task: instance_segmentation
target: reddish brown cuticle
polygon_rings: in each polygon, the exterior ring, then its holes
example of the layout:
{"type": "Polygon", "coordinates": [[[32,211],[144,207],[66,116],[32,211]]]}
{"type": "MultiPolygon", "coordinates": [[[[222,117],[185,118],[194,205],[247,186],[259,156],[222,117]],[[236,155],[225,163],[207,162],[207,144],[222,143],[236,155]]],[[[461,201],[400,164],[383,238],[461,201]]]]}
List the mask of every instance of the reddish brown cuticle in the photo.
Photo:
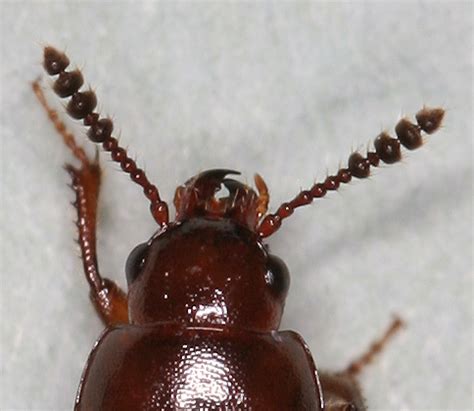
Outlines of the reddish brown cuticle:
{"type": "MultiPolygon", "coordinates": [[[[157,187],[151,187],[143,171],[136,175],[137,168],[135,162],[127,156],[126,150],[120,147],[117,140],[111,135],[113,131],[113,122],[108,118],[99,119],[99,114],[94,112],[97,105],[97,100],[94,92],[90,90],[83,92],[79,91],[84,82],[82,74],[79,70],[65,71],[69,64],[69,60],[66,55],[51,47],[46,47],[44,51],[44,69],[51,75],[59,75],[52,88],[58,96],[63,98],[70,97],[67,107],[68,114],[75,119],[83,119],[83,124],[89,128],[87,134],[90,140],[95,143],[101,143],[104,150],[110,152],[112,159],[120,164],[123,171],[129,174],[132,180],[143,188],[144,193],[152,203],[153,216],[158,223],[163,226],[168,225],[168,217],[167,204],[160,199],[157,187]]],[[[84,154],[73,147],[76,151],[76,155],[84,161],[84,154]]],[[[58,130],[65,129],[61,122],[56,121],[58,130]]],[[[57,118],[56,114],[51,110],[50,118],[57,118]]]]}
{"type": "Polygon", "coordinates": [[[176,219],[170,223],[167,203],[161,200],[157,189],[112,135],[114,123],[94,112],[97,102],[93,91],[79,92],[84,79],[79,71],[65,71],[69,64],[67,56],[48,46],[44,51],[44,67],[50,75],[59,75],[52,89],[62,98],[70,97],[67,112],[89,128],[87,134],[92,142],[99,143],[142,190],[148,200],[151,214],[161,228],[146,242],[135,248],[126,264],[128,294],[99,273],[96,250],[97,203],[101,179],[99,157],[89,158],[47,102],[38,82],[33,83],[33,89],[56,129],[81,166],[66,165],[76,197],[77,225],[85,276],[89,284],[92,303],[108,329],[97,342],[86,366],[74,407],[75,411],[103,410],[112,411],[175,409],[177,392],[185,392],[184,398],[193,401],[181,409],[217,409],[296,410],[361,411],[367,409],[355,379],[402,326],[402,321],[396,317],[382,338],[374,341],[368,350],[337,374],[318,373],[308,349],[298,333],[278,331],[290,280],[283,261],[271,254],[263,239],[273,234],[297,208],[308,204],[356,178],[367,178],[380,161],[390,164],[401,160],[400,145],[412,150],[422,145],[422,131],[429,134],[440,128],[444,110],[424,108],[416,115],[418,126],[403,118],[395,128],[397,140],[382,132],[374,141],[375,152],[350,154],[347,166],[280,205],[275,214],[266,214],[269,197],[265,182],[258,174],[255,179],[256,190],[227,176],[239,172],[223,169],[204,171],[177,188],[175,195],[176,219]],[[228,191],[228,197],[214,196],[223,185],[228,191]]]}
{"type": "Polygon", "coordinates": [[[327,191],[332,191],[337,190],[340,184],[340,182],[337,177],[338,176],[328,176],[325,181],[324,184],[325,187],[327,191]]]}
{"type": "Polygon", "coordinates": [[[144,192],[147,198],[153,203],[157,202],[158,200],[158,192],[157,188],[153,185],[149,185],[147,179],[146,181],[147,185],[145,185],[144,190],[144,192]]]}
{"type": "Polygon", "coordinates": [[[111,150],[111,156],[114,161],[119,163],[123,161],[123,160],[126,156],[126,150],[120,147],[118,147],[116,148],[111,150]]]}
{"type": "Polygon", "coordinates": [[[88,132],[88,136],[90,140],[96,143],[102,143],[108,138],[110,138],[113,130],[113,124],[111,120],[105,118],[94,122],[90,124],[90,128],[88,132]]]}
{"type": "Polygon", "coordinates": [[[280,206],[279,210],[281,210],[280,215],[284,218],[289,217],[293,212],[293,208],[287,203],[285,203],[280,206]]]}
{"type": "Polygon", "coordinates": [[[48,74],[53,75],[59,74],[66,69],[69,65],[69,61],[68,57],[64,54],[51,47],[46,47],[44,50],[44,61],[43,65],[48,74]]]}
{"type": "Polygon", "coordinates": [[[421,128],[413,124],[409,121],[403,117],[398,123],[395,128],[395,131],[399,140],[404,147],[410,150],[413,150],[418,148],[423,144],[423,140],[420,132],[421,128]]]}
{"type": "Polygon", "coordinates": [[[351,181],[352,176],[350,171],[347,169],[340,169],[337,175],[337,178],[340,183],[342,183],[346,184],[351,181]]]}
{"type": "Polygon", "coordinates": [[[103,145],[104,150],[111,152],[116,149],[117,149],[118,145],[118,142],[116,138],[112,137],[110,137],[105,140],[102,145],[103,145]]]}
{"type": "MultiPolygon", "coordinates": [[[[350,182],[352,177],[361,179],[369,177],[370,173],[370,167],[378,167],[381,161],[387,164],[392,164],[401,160],[401,151],[400,147],[401,143],[409,149],[414,149],[420,146],[422,141],[420,130],[427,132],[433,132],[439,128],[445,112],[439,108],[424,108],[416,115],[418,126],[411,124],[407,119],[403,119],[397,124],[396,129],[398,139],[390,137],[386,132],[381,133],[374,141],[375,152],[369,150],[366,157],[357,152],[352,153],[349,157],[348,162],[348,167],[345,169],[340,169],[335,176],[328,176],[324,182],[315,184],[309,191],[304,191],[314,198],[320,198],[325,196],[327,192],[337,190],[341,184],[345,184],[350,182]]],[[[273,234],[281,225],[281,220],[277,226],[273,223],[273,219],[276,215],[282,220],[288,216],[289,209],[293,209],[310,203],[307,198],[302,199],[300,192],[293,200],[286,203],[285,211],[280,207],[275,214],[270,214],[264,217],[258,228],[258,232],[261,237],[267,237],[273,234]]]]}
{"type": "Polygon", "coordinates": [[[128,158],[124,158],[121,162],[121,166],[123,170],[124,171],[128,173],[132,173],[136,170],[136,166],[134,161],[132,159],[128,158]]]}
{"type": "Polygon", "coordinates": [[[77,92],[73,94],[67,106],[67,111],[70,116],[76,119],[83,119],[88,115],[92,113],[97,104],[97,100],[95,94],[91,91],[84,92],[77,92]]]}
{"type": "Polygon", "coordinates": [[[348,167],[352,175],[353,176],[360,179],[368,177],[370,174],[370,164],[369,160],[365,158],[358,152],[355,152],[350,155],[348,162],[348,167]]]}
{"type": "Polygon", "coordinates": [[[375,139],[374,144],[375,149],[378,156],[384,163],[388,164],[392,164],[401,160],[400,141],[397,139],[390,137],[387,133],[383,132],[375,139]]]}
{"type": "Polygon", "coordinates": [[[380,158],[378,156],[375,152],[368,152],[367,155],[367,159],[370,165],[374,167],[376,167],[378,166],[380,162],[380,158]]]}
{"type": "Polygon", "coordinates": [[[429,108],[425,107],[416,114],[416,119],[418,124],[422,130],[428,134],[431,134],[438,130],[441,125],[445,113],[443,109],[439,108],[429,108]]]}
{"type": "Polygon", "coordinates": [[[89,113],[83,120],[83,124],[88,127],[93,125],[98,122],[99,118],[99,114],[97,113],[89,113]]]}
{"type": "Polygon", "coordinates": [[[316,184],[315,184],[311,190],[310,189],[311,194],[314,198],[318,198],[323,197],[326,193],[327,190],[325,189],[324,184],[320,183],[316,184]]]}
{"type": "Polygon", "coordinates": [[[79,70],[73,70],[75,71],[68,72],[62,71],[59,75],[53,86],[54,91],[58,96],[63,98],[71,96],[75,93],[82,87],[83,83],[83,76],[79,70]]]}
{"type": "Polygon", "coordinates": [[[144,171],[140,169],[136,169],[135,172],[130,175],[133,181],[142,185],[146,182],[145,177],[144,171]]]}
{"type": "MultiPolygon", "coordinates": [[[[388,165],[397,162],[401,159],[400,142],[408,149],[418,148],[422,142],[421,130],[429,134],[435,132],[440,126],[445,112],[441,108],[425,108],[417,113],[416,118],[418,125],[414,125],[406,119],[400,120],[395,129],[398,139],[392,138],[385,132],[380,134],[374,141],[375,152],[368,152],[365,158],[359,153],[352,153],[349,158],[347,168],[341,168],[334,176],[328,176],[324,182],[315,184],[309,190],[305,190],[300,193],[292,200],[279,207],[275,214],[269,214],[259,213],[260,222],[256,230],[262,238],[269,236],[281,226],[281,221],[293,214],[294,209],[311,203],[314,198],[324,197],[328,191],[335,191],[343,184],[349,183],[353,177],[358,178],[367,178],[370,174],[370,167],[377,167],[381,160],[388,165]]],[[[154,218],[163,226],[168,224],[167,204],[160,199],[157,188],[149,183],[144,172],[137,167],[134,161],[129,158],[125,150],[120,147],[116,139],[112,137],[113,125],[111,119],[99,119],[99,114],[93,112],[97,103],[95,95],[92,91],[78,92],[83,82],[83,77],[79,70],[65,72],[70,60],[64,54],[48,46],[44,52],[44,66],[47,72],[52,75],[59,75],[55,83],[55,92],[61,97],[66,97],[72,94],[67,110],[72,117],[83,120],[84,125],[89,127],[88,136],[91,141],[102,144],[104,150],[110,152],[113,160],[119,163],[123,171],[128,173],[133,181],[141,186],[145,195],[152,203],[151,207],[154,218]]],[[[56,114],[52,111],[51,118],[55,118],[56,114]]],[[[58,125],[58,130],[63,127],[58,125]]]]}

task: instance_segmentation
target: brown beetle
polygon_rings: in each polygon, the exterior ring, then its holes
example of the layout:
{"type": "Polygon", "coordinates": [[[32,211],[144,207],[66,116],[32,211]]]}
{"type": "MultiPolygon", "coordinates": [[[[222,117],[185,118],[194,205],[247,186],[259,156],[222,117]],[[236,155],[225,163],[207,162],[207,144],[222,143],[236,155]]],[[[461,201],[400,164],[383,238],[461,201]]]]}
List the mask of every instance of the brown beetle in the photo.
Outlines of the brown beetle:
{"type": "Polygon", "coordinates": [[[266,214],[270,195],[260,175],[255,176],[256,190],[228,176],[240,173],[231,170],[219,169],[202,172],[177,188],[174,200],[176,219],[170,223],[167,203],[160,198],[158,190],[112,136],[113,122],[94,112],[97,102],[93,91],[79,91],[84,82],[80,70],[66,71],[69,63],[67,56],[51,47],[44,49],[44,66],[49,75],[58,76],[52,88],[59,97],[68,98],[67,111],[70,116],[83,121],[90,140],[101,145],[142,190],[150,202],[150,210],[160,228],[152,238],[132,250],[126,265],[128,294],[99,274],[96,253],[96,212],[101,174],[98,158],[90,160],[53,109],[49,107],[38,82],[33,83],[33,89],[65,143],[80,163],[80,167],[66,166],[76,195],[77,223],[83,264],[92,302],[107,328],[94,347],[85,368],[76,399],[75,410],[310,410],[364,410],[365,406],[355,377],[373,358],[402,324],[397,317],[382,338],[371,345],[370,350],[339,373],[319,373],[302,338],[292,331],[278,331],[290,280],[288,271],[283,261],[269,252],[262,240],[275,232],[294,209],[307,204],[355,178],[366,178],[380,162],[391,164],[401,160],[400,145],[411,150],[422,146],[422,131],[430,135],[441,126],[444,110],[423,108],[416,116],[417,124],[401,119],[395,128],[397,139],[382,132],[374,141],[374,149],[364,156],[357,152],[351,154],[346,167],[280,206],[274,214],[266,214]],[[215,196],[223,185],[228,191],[228,197],[215,196]]]}

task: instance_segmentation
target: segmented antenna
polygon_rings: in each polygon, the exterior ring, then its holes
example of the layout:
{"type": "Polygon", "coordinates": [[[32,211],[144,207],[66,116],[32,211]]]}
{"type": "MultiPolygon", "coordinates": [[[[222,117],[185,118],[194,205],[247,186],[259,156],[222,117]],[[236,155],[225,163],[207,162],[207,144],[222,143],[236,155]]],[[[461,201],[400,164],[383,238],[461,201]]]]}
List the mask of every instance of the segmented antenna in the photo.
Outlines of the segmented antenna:
{"type": "Polygon", "coordinates": [[[88,138],[95,143],[101,144],[105,151],[110,152],[112,160],[120,164],[121,169],[130,175],[131,180],[143,188],[143,192],[150,202],[150,210],[157,223],[162,227],[167,225],[169,221],[168,208],[167,203],[161,200],[157,187],[149,182],[143,170],[137,167],[136,163],[127,154],[126,150],[120,146],[116,138],[112,137],[113,123],[110,118],[101,118],[94,110],[97,104],[96,94],[91,90],[80,92],[84,80],[82,74],[78,69],[71,71],[64,70],[69,66],[70,61],[66,55],[51,47],[45,47],[43,65],[48,74],[52,76],[58,75],[53,86],[54,91],[60,98],[70,98],[67,104],[67,112],[72,118],[83,121],[84,125],[89,128],[87,134],[88,138]]]}
{"type": "Polygon", "coordinates": [[[296,208],[309,204],[316,198],[324,197],[327,192],[337,190],[341,184],[349,183],[353,177],[361,179],[366,178],[370,175],[370,167],[377,167],[381,161],[387,164],[392,164],[401,160],[400,143],[408,150],[418,149],[423,143],[422,131],[428,134],[434,133],[440,126],[444,116],[444,110],[440,108],[429,108],[425,107],[416,114],[417,125],[413,124],[406,118],[402,118],[395,127],[397,138],[392,138],[387,132],[382,132],[374,141],[375,151],[368,151],[366,157],[357,152],[352,153],[349,158],[347,168],[341,168],[336,175],[328,176],[325,181],[314,185],[311,189],[302,191],[292,200],[284,203],[277,209],[276,213],[267,215],[261,222],[257,229],[257,233],[262,238],[270,236],[280,228],[282,220],[291,216],[296,208]]]}

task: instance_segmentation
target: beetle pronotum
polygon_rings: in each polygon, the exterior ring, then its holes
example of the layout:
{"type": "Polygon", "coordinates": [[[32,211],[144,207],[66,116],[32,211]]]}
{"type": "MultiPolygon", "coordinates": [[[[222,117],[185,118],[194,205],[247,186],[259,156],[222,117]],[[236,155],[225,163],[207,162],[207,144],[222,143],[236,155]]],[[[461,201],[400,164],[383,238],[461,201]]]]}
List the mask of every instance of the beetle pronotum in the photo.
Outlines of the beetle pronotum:
{"type": "Polygon", "coordinates": [[[289,285],[289,273],[283,261],[269,252],[264,243],[297,208],[308,204],[356,178],[363,179],[369,177],[371,167],[398,162],[401,158],[401,145],[412,151],[423,144],[423,133],[432,134],[440,127],[444,114],[441,108],[424,108],[416,114],[416,124],[403,117],[395,127],[396,139],[384,131],[374,140],[374,150],[350,155],[347,166],[284,203],[273,213],[267,213],[269,195],[265,182],[259,175],[255,175],[256,190],[227,176],[240,173],[225,169],[209,170],[196,175],[177,188],[174,199],[176,217],[170,221],[167,203],[160,197],[159,192],[113,136],[113,122],[95,112],[96,96],[91,90],[80,91],[84,81],[80,70],[67,71],[69,58],[50,46],[44,49],[44,67],[50,76],[57,76],[52,89],[60,98],[68,98],[67,111],[70,116],[84,122],[89,140],[101,145],[143,191],[150,204],[150,211],[159,228],[156,234],[133,250],[128,259],[126,268],[128,294],[99,273],[96,251],[96,212],[101,176],[98,158],[90,159],[60,119],[56,111],[49,107],[38,82],[33,83],[33,90],[80,166],[66,165],[76,195],[77,225],[85,275],[90,287],[90,296],[96,310],[108,328],[94,347],[83,374],[75,404],[75,410],[163,410],[186,409],[215,410],[361,410],[366,409],[355,378],[400,327],[402,323],[397,317],[382,337],[373,343],[368,351],[338,373],[319,373],[302,338],[294,332],[278,330],[289,285]],[[215,196],[223,185],[228,191],[228,197],[215,196]]]}

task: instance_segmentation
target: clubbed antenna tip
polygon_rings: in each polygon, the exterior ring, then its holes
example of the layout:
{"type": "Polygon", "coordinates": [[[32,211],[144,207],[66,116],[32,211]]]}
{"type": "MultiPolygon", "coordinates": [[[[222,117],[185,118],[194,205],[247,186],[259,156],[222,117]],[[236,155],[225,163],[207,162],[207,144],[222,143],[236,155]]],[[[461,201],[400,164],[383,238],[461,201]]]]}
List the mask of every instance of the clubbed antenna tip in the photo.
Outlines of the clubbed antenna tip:
{"type": "MultiPolygon", "coordinates": [[[[87,135],[92,142],[101,144],[104,150],[110,152],[113,161],[119,163],[122,170],[130,175],[131,180],[142,187],[145,195],[149,200],[151,213],[160,226],[165,226],[169,223],[168,208],[167,203],[161,200],[157,187],[149,182],[143,170],[137,167],[136,163],[128,156],[126,150],[120,146],[116,138],[112,137],[113,123],[110,118],[100,118],[99,114],[94,111],[97,104],[96,94],[91,90],[79,91],[84,82],[82,74],[79,70],[65,71],[70,63],[68,57],[54,48],[49,46],[44,49],[43,67],[50,76],[58,76],[55,81],[53,87],[54,92],[61,98],[70,98],[66,108],[67,112],[72,118],[83,121],[84,125],[89,128],[87,135]]],[[[41,92],[37,86],[35,90],[41,101],[41,92]]]]}
{"type": "Polygon", "coordinates": [[[353,177],[361,179],[370,176],[370,167],[377,167],[381,161],[387,164],[392,164],[401,160],[402,156],[400,146],[403,145],[406,149],[411,150],[419,148],[423,143],[422,133],[431,134],[438,130],[442,123],[445,111],[441,108],[431,108],[425,107],[416,114],[417,124],[413,124],[406,118],[402,118],[395,127],[396,138],[391,137],[387,132],[380,133],[374,141],[374,151],[368,151],[365,157],[357,151],[349,156],[347,168],[341,168],[336,175],[328,176],[325,181],[316,184],[308,190],[301,191],[294,199],[281,205],[274,214],[270,214],[263,218],[258,228],[257,232],[261,238],[268,237],[278,230],[283,220],[293,214],[296,208],[309,204],[316,198],[324,197],[327,192],[337,190],[341,184],[349,183],[353,177]]]}

